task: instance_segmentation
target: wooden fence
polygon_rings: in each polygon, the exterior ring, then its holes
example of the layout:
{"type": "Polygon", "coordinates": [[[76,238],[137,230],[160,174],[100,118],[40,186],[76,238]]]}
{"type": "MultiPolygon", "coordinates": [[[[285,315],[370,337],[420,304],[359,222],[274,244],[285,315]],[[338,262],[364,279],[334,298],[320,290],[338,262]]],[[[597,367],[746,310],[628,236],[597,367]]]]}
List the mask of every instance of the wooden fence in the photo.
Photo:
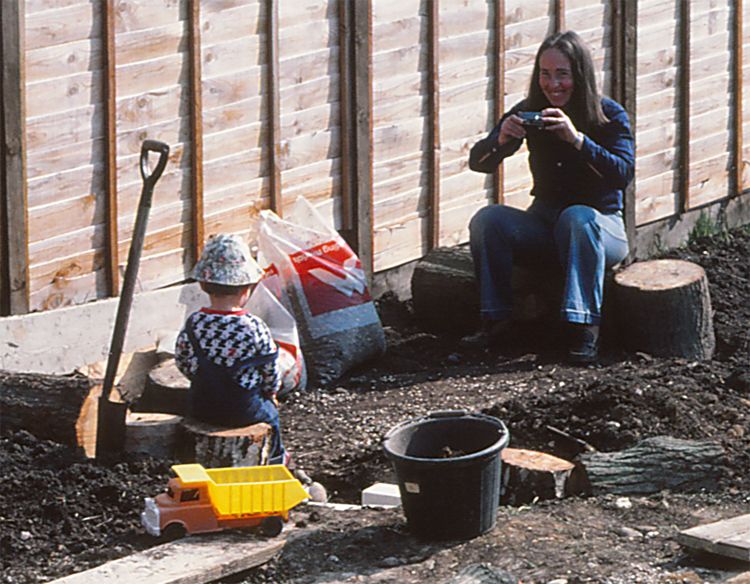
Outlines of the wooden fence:
{"type": "Polygon", "coordinates": [[[165,141],[173,148],[167,170],[157,185],[140,272],[141,290],[154,289],[184,280],[208,234],[221,231],[238,232],[253,240],[258,211],[269,207],[283,215],[299,195],[308,198],[355,247],[369,272],[380,272],[419,258],[434,246],[466,242],[468,220],[477,209],[493,200],[524,208],[529,202],[530,179],[525,155],[511,156],[493,178],[467,169],[468,150],[506,109],[524,96],[538,43],[553,30],[576,29],[591,46],[603,90],[626,106],[636,127],[637,171],[626,205],[631,236],[638,227],[742,194],[750,184],[750,1],[741,0],[21,0],[0,3],[2,58],[0,140],[0,315],[48,309],[118,295],[141,186],[137,165],[140,144],[146,137],[165,141]]]}

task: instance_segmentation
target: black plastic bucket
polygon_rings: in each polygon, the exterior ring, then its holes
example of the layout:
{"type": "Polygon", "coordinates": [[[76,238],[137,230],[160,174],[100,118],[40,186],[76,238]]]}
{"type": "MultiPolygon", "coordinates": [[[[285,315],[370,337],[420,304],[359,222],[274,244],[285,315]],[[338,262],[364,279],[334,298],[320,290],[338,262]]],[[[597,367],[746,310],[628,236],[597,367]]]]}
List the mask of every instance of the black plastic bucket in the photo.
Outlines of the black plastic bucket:
{"type": "Polygon", "coordinates": [[[501,467],[501,451],[508,445],[509,433],[504,423],[494,417],[457,410],[437,412],[399,424],[387,433],[383,443],[384,451],[393,464],[397,476],[403,509],[410,531],[417,536],[427,539],[467,539],[478,536],[494,527],[500,493],[501,467]]]}

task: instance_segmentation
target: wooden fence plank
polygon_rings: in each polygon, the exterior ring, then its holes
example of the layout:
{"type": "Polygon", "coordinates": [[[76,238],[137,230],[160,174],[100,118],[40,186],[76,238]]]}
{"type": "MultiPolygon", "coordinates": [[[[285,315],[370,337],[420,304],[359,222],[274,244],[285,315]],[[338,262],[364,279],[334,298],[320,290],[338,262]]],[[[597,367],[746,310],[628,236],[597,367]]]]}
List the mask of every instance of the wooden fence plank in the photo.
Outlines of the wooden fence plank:
{"type": "MultiPolygon", "coordinates": [[[[617,89],[618,100],[625,109],[628,114],[634,139],[637,134],[637,113],[636,90],[638,74],[638,0],[616,0],[616,6],[614,13],[617,20],[612,22],[611,29],[615,37],[612,42],[617,54],[614,56],[615,74],[615,80],[614,85],[617,89]]],[[[634,258],[637,252],[636,245],[636,230],[637,226],[636,211],[636,178],[635,173],[633,179],[624,192],[624,200],[623,215],[628,241],[630,246],[628,261],[634,258]]]]}
{"type": "Polygon", "coordinates": [[[268,13],[266,17],[266,53],[267,57],[266,68],[267,105],[269,130],[268,135],[268,153],[270,184],[271,209],[283,217],[283,203],[281,191],[281,175],[280,162],[281,154],[279,134],[280,130],[279,64],[278,25],[278,0],[269,0],[267,4],[268,13]]]}
{"type": "Polygon", "coordinates": [[[102,16],[102,2],[89,2],[70,6],[61,7],[60,9],[28,14],[21,23],[25,26],[26,50],[42,48],[83,40],[92,37],[100,37],[98,32],[101,28],[100,20],[102,16]]]}
{"type": "Polygon", "coordinates": [[[690,15],[691,1],[684,1],[680,3],[679,19],[682,24],[679,28],[679,112],[680,118],[679,127],[680,133],[679,142],[680,164],[680,183],[678,194],[680,198],[679,205],[680,214],[686,212],[691,206],[689,194],[690,174],[690,43],[691,22],[690,15]]]}
{"type": "Polygon", "coordinates": [[[28,238],[28,200],[26,164],[26,142],[25,55],[26,49],[24,4],[20,2],[3,2],[2,9],[2,81],[4,160],[4,183],[3,187],[7,233],[8,308],[11,315],[29,312],[28,238]]]}
{"type": "Polygon", "coordinates": [[[352,136],[354,131],[353,99],[353,93],[350,89],[354,75],[353,67],[352,24],[352,14],[351,3],[347,0],[339,0],[338,9],[339,43],[339,74],[338,79],[340,110],[340,116],[341,162],[340,166],[341,228],[346,241],[354,241],[354,211],[356,205],[353,199],[354,169],[353,158],[351,154],[353,146],[352,136]]]}
{"type": "Polygon", "coordinates": [[[101,68],[102,48],[100,39],[92,38],[34,50],[27,50],[26,56],[27,78],[27,83],[56,78],[101,68]]]}
{"type": "Polygon", "coordinates": [[[564,31],[566,27],[565,16],[565,0],[555,0],[554,5],[554,32],[560,32],[564,31]]]}
{"type": "Polygon", "coordinates": [[[172,0],[142,0],[140,1],[131,1],[121,5],[116,22],[116,30],[117,34],[169,25],[175,21],[187,21],[188,2],[176,2],[172,0]]]}
{"type": "Polygon", "coordinates": [[[434,0],[428,4],[427,26],[428,30],[428,93],[429,97],[428,156],[429,160],[428,179],[429,206],[428,211],[428,234],[427,238],[428,250],[440,246],[440,207],[441,203],[440,138],[440,23],[439,19],[440,7],[439,0],[434,0]]]}
{"type": "MultiPolygon", "coordinates": [[[[505,0],[495,0],[493,24],[494,28],[493,91],[493,124],[498,122],[504,113],[505,109],[505,81],[506,55],[505,44],[505,0]]],[[[493,182],[491,202],[498,204],[503,203],[504,175],[504,164],[500,164],[493,176],[493,182]]]]}
{"type": "MultiPolygon", "coordinates": [[[[0,316],[7,316],[10,312],[10,281],[8,248],[9,228],[7,213],[8,204],[6,186],[6,174],[5,165],[6,161],[5,146],[5,134],[4,113],[4,77],[5,73],[4,68],[0,67],[0,316]]],[[[4,44],[0,37],[0,63],[4,62],[3,56],[4,50],[4,44]]],[[[3,11],[2,4],[0,4],[0,22],[4,21],[2,15],[3,11]]]]}
{"type": "Polygon", "coordinates": [[[746,514],[708,524],[701,525],[681,531],[677,536],[677,542],[688,547],[706,551],[728,557],[746,561],[750,561],[750,514],[746,514]]]}
{"type": "Polygon", "coordinates": [[[354,92],[356,131],[355,149],[356,153],[356,186],[357,246],[356,250],[368,280],[371,283],[374,266],[375,240],[373,232],[373,58],[373,27],[372,0],[361,0],[353,5],[354,37],[354,92]]]}
{"type": "Polygon", "coordinates": [[[195,263],[201,255],[204,239],[203,169],[203,120],[201,63],[202,59],[201,42],[201,15],[200,0],[191,0],[189,14],[190,91],[191,97],[190,125],[192,134],[191,163],[191,212],[192,224],[191,259],[195,263]]]}
{"type": "Polygon", "coordinates": [[[102,65],[103,72],[102,77],[103,84],[104,108],[103,132],[106,151],[104,169],[105,173],[106,219],[106,259],[105,266],[109,296],[118,296],[120,292],[119,258],[117,222],[118,214],[117,170],[116,109],[117,88],[115,71],[116,67],[115,34],[115,5],[113,0],[106,0],[102,6],[101,31],[103,56],[102,65]]]}
{"type": "Polygon", "coordinates": [[[743,103],[744,105],[743,82],[744,49],[743,44],[743,22],[744,0],[735,0],[732,28],[733,38],[732,47],[733,45],[732,94],[733,141],[732,172],[730,187],[730,196],[737,196],[743,191],[743,103]]]}

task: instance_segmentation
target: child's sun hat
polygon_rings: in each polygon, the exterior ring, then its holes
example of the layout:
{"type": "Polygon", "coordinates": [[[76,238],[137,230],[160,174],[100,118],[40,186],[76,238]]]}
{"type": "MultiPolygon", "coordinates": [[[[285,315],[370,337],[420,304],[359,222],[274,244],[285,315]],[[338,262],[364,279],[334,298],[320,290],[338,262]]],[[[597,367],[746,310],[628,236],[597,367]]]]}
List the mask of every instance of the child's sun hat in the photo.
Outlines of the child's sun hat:
{"type": "Polygon", "coordinates": [[[243,286],[257,283],[262,278],[263,272],[257,263],[252,257],[249,247],[240,236],[225,234],[212,235],[206,243],[200,258],[194,268],[192,276],[196,281],[232,286],[243,286]]]}

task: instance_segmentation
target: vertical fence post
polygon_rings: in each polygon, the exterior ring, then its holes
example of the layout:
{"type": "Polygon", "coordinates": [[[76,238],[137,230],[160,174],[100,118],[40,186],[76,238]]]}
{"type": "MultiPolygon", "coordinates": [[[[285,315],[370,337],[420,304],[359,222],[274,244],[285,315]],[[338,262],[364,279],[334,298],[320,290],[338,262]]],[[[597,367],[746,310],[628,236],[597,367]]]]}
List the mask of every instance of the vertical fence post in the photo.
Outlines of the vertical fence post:
{"type": "Polygon", "coordinates": [[[118,227],[117,170],[116,109],[116,54],[114,14],[115,8],[113,0],[105,0],[102,6],[103,10],[101,28],[103,54],[102,65],[103,98],[105,107],[104,114],[104,129],[106,154],[105,169],[106,215],[106,267],[108,286],[108,292],[110,296],[118,296],[120,289],[118,227]]]}
{"type": "MultiPolygon", "coordinates": [[[[627,111],[630,120],[632,133],[636,138],[636,94],[637,72],[637,0],[614,0],[612,8],[612,17],[611,28],[612,32],[613,70],[613,94],[615,98],[627,111]]],[[[627,234],[630,245],[630,253],[626,264],[633,260],[636,254],[636,182],[635,177],[626,189],[624,195],[624,220],[627,234]]]]}
{"type": "Polygon", "coordinates": [[[439,17],[440,5],[439,0],[433,0],[427,3],[428,45],[428,92],[429,96],[428,107],[430,122],[428,143],[429,153],[428,180],[429,200],[428,249],[433,249],[439,245],[440,235],[440,97],[439,70],[439,17]]]}
{"type": "Polygon", "coordinates": [[[732,45],[734,49],[732,57],[733,61],[732,88],[733,98],[733,175],[730,181],[730,196],[737,196],[743,191],[743,149],[744,145],[743,126],[743,67],[744,63],[743,36],[743,29],[744,23],[743,16],[744,0],[734,0],[733,39],[732,45]]]}
{"type": "Polygon", "coordinates": [[[270,208],[280,216],[283,216],[283,204],[281,190],[280,151],[280,104],[278,71],[279,63],[278,28],[278,0],[267,0],[266,29],[266,41],[267,75],[266,79],[268,103],[268,143],[270,194],[270,208]]]}
{"type": "Polygon", "coordinates": [[[554,32],[562,32],[565,28],[565,0],[555,0],[554,5],[554,32]]]}
{"type": "Polygon", "coordinates": [[[685,213],[690,207],[690,24],[691,0],[682,0],[680,4],[678,28],[680,32],[679,39],[679,83],[678,88],[679,98],[678,107],[680,108],[679,115],[679,199],[678,213],[685,213]]]}
{"type": "Polygon", "coordinates": [[[353,108],[351,87],[354,73],[352,58],[352,30],[351,26],[352,4],[349,0],[339,0],[338,9],[339,39],[339,83],[341,159],[341,230],[344,237],[350,244],[354,243],[356,236],[353,232],[356,228],[353,216],[355,207],[353,199],[353,181],[354,177],[351,152],[353,147],[353,108]]]}
{"type": "MultiPolygon", "coordinates": [[[[5,151],[4,100],[4,68],[0,66],[0,316],[8,315],[10,311],[10,298],[8,255],[8,239],[9,235],[7,215],[6,173],[5,166],[6,162],[5,151]]],[[[0,63],[4,63],[3,54],[3,34],[2,27],[0,27],[0,63]]],[[[0,22],[4,22],[2,3],[0,3],[0,22]]]]}
{"type": "Polygon", "coordinates": [[[191,198],[192,242],[193,260],[197,261],[200,256],[204,240],[203,168],[202,79],[201,56],[202,58],[200,27],[201,23],[200,0],[191,0],[189,16],[190,101],[190,113],[192,138],[191,157],[191,198]]]}
{"type": "Polygon", "coordinates": [[[359,0],[353,3],[354,17],[354,96],[356,127],[355,131],[356,179],[356,212],[358,228],[357,239],[357,252],[368,280],[371,284],[374,265],[373,202],[373,130],[372,95],[372,0],[359,0]]]}
{"type": "Polygon", "coordinates": [[[2,194],[4,227],[3,231],[7,239],[4,248],[3,268],[6,273],[0,280],[6,281],[6,297],[4,311],[13,314],[28,313],[30,306],[30,294],[28,260],[28,210],[26,156],[25,59],[25,2],[2,2],[0,15],[2,24],[1,36],[2,50],[2,83],[3,149],[3,175],[2,194]]]}
{"type": "MultiPolygon", "coordinates": [[[[493,114],[495,123],[500,120],[504,112],[505,104],[505,0],[495,0],[494,5],[494,72],[493,100],[494,104],[493,114]]],[[[493,203],[504,203],[504,163],[501,162],[493,176],[493,203]]]]}

